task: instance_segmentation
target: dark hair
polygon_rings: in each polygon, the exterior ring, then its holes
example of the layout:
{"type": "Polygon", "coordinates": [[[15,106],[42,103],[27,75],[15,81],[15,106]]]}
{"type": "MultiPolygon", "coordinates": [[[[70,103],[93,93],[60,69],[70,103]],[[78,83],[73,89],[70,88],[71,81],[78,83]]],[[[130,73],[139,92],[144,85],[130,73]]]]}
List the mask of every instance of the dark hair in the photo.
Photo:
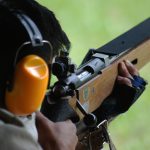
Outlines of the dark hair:
{"type": "Polygon", "coordinates": [[[4,99],[4,94],[5,90],[6,82],[11,71],[12,63],[13,63],[16,52],[19,46],[26,41],[27,41],[28,37],[25,31],[15,16],[11,14],[12,10],[20,11],[27,15],[28,16],[35,22],[39,29],[42,35],[44,40],[49,40],[52,45],[53,49],[53,53],[54,55],[58,54],[58,51],[64,47],[69,51],[70,47],[70,43],[68,38],[65,33],[62,29],[60,25],[53,12],[49,10],[35,1],[33,0],[0,0],[0,54],[0,106],[2,102],[1,98],[2,99],[4,99]]]}

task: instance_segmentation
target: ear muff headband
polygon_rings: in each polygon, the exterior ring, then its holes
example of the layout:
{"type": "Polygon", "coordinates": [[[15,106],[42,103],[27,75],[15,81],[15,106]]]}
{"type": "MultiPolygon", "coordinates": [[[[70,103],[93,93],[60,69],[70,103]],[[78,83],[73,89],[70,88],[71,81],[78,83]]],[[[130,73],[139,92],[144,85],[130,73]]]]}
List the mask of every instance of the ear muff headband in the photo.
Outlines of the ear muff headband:
{"type": "Polygon", "coordinates": [[[25,46],[26,47],[30,46],[30,47],[35,50],[33,50],[30,50],[30,55],[32,51],[33,54],[36,50],[33,48],[38,48],[37,49],[41,47],[43,48],[46,44],[48,46],[47,50],[49,54],[50,55],[47,55],[47,58],[45,58],[46,56],[44,56],[44,61],[46,59],[47,63],[49,63],[52,59],[53,53],[53,49],[52,45],[49,41],[45,40],[43,40],[42,34],[40,32],[36,24],[26,15],[20,12],[13,12],[13,13],[19,20],[21,24],[22,24],[26,31],[30,39],[29,41],[23,43],[18,49],[16,55],[14,63],[15,62],[16,64],[17,60],[17,59],[21,50],[22,52],[25,46]]]}
{"type": "Polygon", "coordinates": [[[44,41],[41,34],[36,25],[29,17],[24,14],[16,12],[14,14],[19,20],[26,30],[30,38],[30,41],[28,41],[22,44],[17,51],[16,56],[14,60],[14,71],[12,77],[8,82],[8,87],[12,87],[6,89],[5,99],[5,103],[8,110],[17,115],[21,116],[28,115],[37,110],[40,106],[44,98],[48,84],[49,78],[49,69],[47,64],[50,62],[52,55],[52,48],[51,44],[47,41],[44,41]],[[50,58],[46,59],[46,60],[39,56],[31,52],[20,58],[19,58],[21,51],[26,51],[26,46],[32,48],[31,51],[36,51],[36,48],[41,47],[46,43],[48,45],[50,53],[48,57],[50,58]]]}

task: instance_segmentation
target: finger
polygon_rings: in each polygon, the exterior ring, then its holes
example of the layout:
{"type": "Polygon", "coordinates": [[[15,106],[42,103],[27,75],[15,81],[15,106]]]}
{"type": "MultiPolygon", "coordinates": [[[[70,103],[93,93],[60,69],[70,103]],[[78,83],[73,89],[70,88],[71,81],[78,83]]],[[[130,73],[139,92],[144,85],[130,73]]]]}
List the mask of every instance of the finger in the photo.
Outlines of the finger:
{"type": "Polygon", "coordinates": [[[132,76],[135,75],[139,75],[138,71],[135,67],[129,60],[125,60],[124,63],[125,61],[125,65],[128,71],[132,76]]]}
{"type": "Polygon", "coordinates": [[[131,74],[129,72],[124,62],[120,62],[118,66],[118,75],[123,76],[121,77],[132,78],[131,74]]]}
{"type": "Polygon", "coordinates": [[[53,122],[43,115],[40,111],[36,111],[36,122],[40,122],[40,124],[44,124],[42,123],[46,124],[44,123],[53,124],[53,122]]]}
{"type": "Polygon", "coordinates": [[[73,122],[69,119],[68,119],[64,122],[68,123],[72,123],[73,122]]]}
{"type": "Polygon", "coordinates": [[[132,87],[132,84],[130,79],[125,77],[119,76],[117,78],[117,83],[120,84],[128,85],[128,86],[132,87]]]}
{"type": "Polygon", "coordinates": [[[65,121],[68,125],[69,123],[72,128],[73,130],[74,128],[75,133],[77,131],[76,126],[72,121],[68,119],[68,120],[65,121]]]}

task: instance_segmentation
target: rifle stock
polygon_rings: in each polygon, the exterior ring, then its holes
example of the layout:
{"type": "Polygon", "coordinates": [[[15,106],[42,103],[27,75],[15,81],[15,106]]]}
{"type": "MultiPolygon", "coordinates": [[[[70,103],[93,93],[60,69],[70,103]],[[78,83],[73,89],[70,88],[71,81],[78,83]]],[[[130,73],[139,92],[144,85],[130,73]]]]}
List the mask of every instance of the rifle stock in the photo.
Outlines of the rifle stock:
{"type": "MultiPolygon", "coordinates": [[[[128,60],[133,63],[138,70],[139,70],[150,61],[150,39],[143,42],[133,49],[125,53],[121,57],[117,59],[111,64],[105,68],[101,70],[101,74],[99,74],[95,77],[80,87],[76,89],[78,97],[78,99],[84,108],[89,113],[95,110],[99,107],[106,97],[110,95],[114,86],[115,80],[118,74],[118,63],[123,61],[124,60],[128,60]]],[[[70,105],[74,108],[75,111],[77,111],[81,119],[83,117],[82,113],[78,110],[78,108],[76,104],[76,96],[75,96],[69,100],[70,105]]]]}

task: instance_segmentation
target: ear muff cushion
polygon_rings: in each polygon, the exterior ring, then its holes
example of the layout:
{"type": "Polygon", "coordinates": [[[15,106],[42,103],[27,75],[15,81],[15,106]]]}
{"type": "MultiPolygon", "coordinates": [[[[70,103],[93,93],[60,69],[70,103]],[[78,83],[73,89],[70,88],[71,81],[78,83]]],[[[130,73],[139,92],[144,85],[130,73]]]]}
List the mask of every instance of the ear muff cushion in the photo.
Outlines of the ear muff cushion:
{"type": "Polygon", "coordinates": [[[48,83],[49,76],[49,72],[48,67],[45,61],[40,57],[36,55],[28,55],[20,60],[16,66],[14,73],[13,83],[12,87],[13,87],[11,91],[7,90],[6,89],[5,101],[7,109],[13,113],[21,116],[30,114],[35,111],[39,108],[44,98],[48,83]]]}

